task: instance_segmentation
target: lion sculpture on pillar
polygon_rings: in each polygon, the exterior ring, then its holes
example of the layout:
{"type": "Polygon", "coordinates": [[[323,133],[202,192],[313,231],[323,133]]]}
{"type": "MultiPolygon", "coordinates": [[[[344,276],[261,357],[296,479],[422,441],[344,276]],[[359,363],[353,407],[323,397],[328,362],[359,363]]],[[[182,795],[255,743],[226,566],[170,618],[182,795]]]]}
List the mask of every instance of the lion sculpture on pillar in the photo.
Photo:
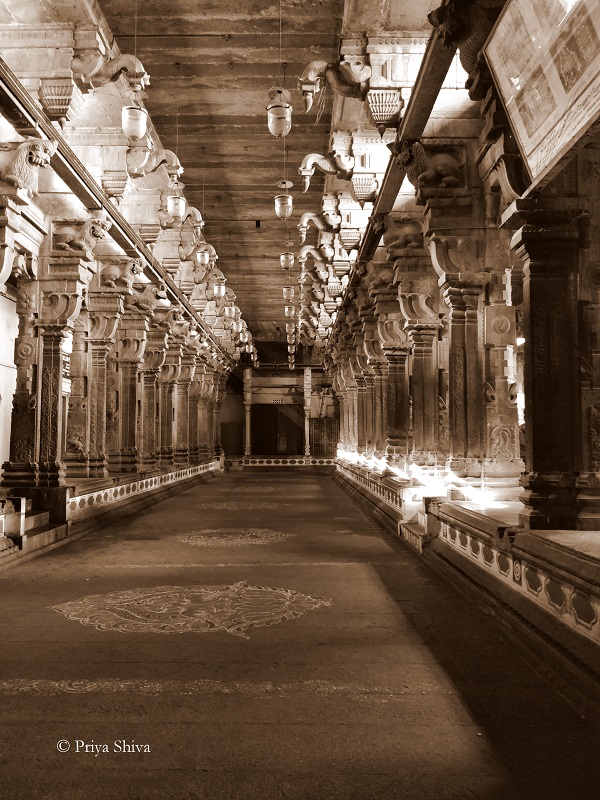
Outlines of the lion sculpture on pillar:
{"type": "Polygon", "coordinates": [[[36,195],[38,191],[38,172],[40,168],[46,168],[50,166],[50,162],[57,149],[57,142],[53,142],[34,138],[30,138],[20,143],[0,143],[0,150],[10,150],[15,151],[12,160],[0,170],[0,177],[20,189],[24,189],[30,198],[36,195]]]}

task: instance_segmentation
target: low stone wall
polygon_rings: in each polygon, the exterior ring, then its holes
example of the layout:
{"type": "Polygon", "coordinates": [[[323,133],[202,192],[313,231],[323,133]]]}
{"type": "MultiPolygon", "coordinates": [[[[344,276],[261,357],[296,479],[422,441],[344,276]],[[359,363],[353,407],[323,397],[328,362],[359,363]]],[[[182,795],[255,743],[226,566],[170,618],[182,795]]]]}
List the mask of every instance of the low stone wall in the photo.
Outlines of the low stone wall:
{"type": "Polygon", "coordinates": [[[583,694],[600,709],[600,543],[595,532],[561,531],[530,531],[495,520],[490,514],[477,512],[446,498],[423,497],[415,508],[415,487],[404,485],[392,491],[385,480],[363,469],[337,462],[336,479],[366,506],[374,516],[422,557],[444,578],[511,629],[534,636],[535,643],[531,648],[541,659],[558,656],[587,688],[583,694]]]}

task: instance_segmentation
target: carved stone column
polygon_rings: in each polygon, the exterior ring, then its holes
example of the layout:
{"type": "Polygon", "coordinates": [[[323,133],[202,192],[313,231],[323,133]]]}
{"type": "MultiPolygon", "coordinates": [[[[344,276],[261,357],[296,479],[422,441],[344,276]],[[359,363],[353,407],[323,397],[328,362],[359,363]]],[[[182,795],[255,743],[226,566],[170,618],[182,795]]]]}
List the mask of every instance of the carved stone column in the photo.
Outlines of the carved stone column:
{"type": "Polygon", "coordinates": [[[521,498],[526,506],[520,517],[522,524],[532,528],[570,529],[578,527],[578,513],[576,477],[581,468],[581,422],[577,328],[578,230],[564,210],[553,211],[536,208],[533,200],[528,203],[517,202],[506,214],[515,213],[526,223],[514,234],[511,244],[523,261],[523,326],[525,342],[524,365],[526,466],[527,472],[522,481],[525,490],[521,498]]]}
{"type": "Polygon", "coordinates": [[[405,466],[408,455],[410,411],[407,366],[409,343],[403,328],[398,308],[397,316],[380,315],[378,329],[383,353],[387,366],[383,373],[383,382],[385,398],[384,416],[386,421],[385,437],[386,441],[386,453],[388,460],[396,465],[405,466]]]}
{"type": "Polygon", "coordinates": [[[413,446],[411,460],[418,465],[433,466],[437,460],[438,385],[435,353],[437,341],[437,328],[416,327],[408,331],[408,336],[412,346],[412,414],[413,446]]]}
{"type": "Polygon", "coordinates": [[[252,397],[252,368],[246,368],[243,372],[243,390],[245,414],[244,439],[244,456],[251,456],[251,419],[252,397]]]}
{"type": "Polygon", "coordinates": [[[108,473],[107,442],[106,435],[109,409],[107,401],[108,383],[108,365],[109,355],[114,351],[117,325],[123,310],[123,301],[119,294],[104,292],[90,292],[88,297],[89,319],[90,320],[88,341],[91,357],[91,377],[89,389],[90,437],[89,454],[89,477],[106,477],[108,473]]]}
{"type": "Polygon", "coordinates": [[[155,327],[148,332],[143,361],[140,367],[142,402],[141,427],[142,436],[141,455],[139,466],[139,471],[146,471],[155,469],[158,464],[158,450],[160,439],[160,411],[158,378],[161,368],[165,361],[168,338],[168,333],[165,328],[155,327]]]}
{"type": "Polygon", "coordinates": [[[89,322],[87,310],[83,310],[74,325],[69,371],[71,384],[68,408],[66,442],[66,449],[63,457],[68,477],[83,478],[89,477],[89,466],[88,462],[90,435],[88,397],[91,362],[87,339],[89,322]]]}
{"type": "Polygon", "coordinates": [[[176,385],[181,369],[182,342],[177,340],[176,337],[170,337],[169,345],[164,363],[159,374],[160,410],[160,466],[164,469],[172,469],[174,462],[174,452],[176,439],[177,401],[176,385]]]}
{"type": "Polygon", "coordinates": [[[141,391],[138,379],[139,369],[142,362],[146,345],[146,340],[149,324],[146,316],[130,311],[121,318],[117,336],[117,352],[119,401],[117,407],[118,430],[117,453],[113,463],[109,456],[109,472],[122,473],[132,473],[137,471],[143,444],[137,436],[140,432],[141,406],[141,391]]]}
{"type": "Polygon", "coordinates": [[[374,362],[373,367],[374,372],[373,379],[374,428],[374,453],[376,457],[381,458],[385,452],[386,446],[386,438],[385,434],[387,426],[387,403],[384,403],[385,396],[384,387],[384,363],[380,362],[374,362]]]}
{"type": "Polygon", "coordinates": [[[13,402],[11,426],[10,460],[3,464],[3,486],[35,486],[37,482],[37,455],[36,410],[39,406],[36,394],[36,385],[38,369],[38,343],[35,326],[38,304],[38,284],[24,278],[18,281],[17,313],[19,318],[19,330],[15,345],[15,364],[17,371],[16,387],[13,402]]]}
{"type": "Polygon", "coordinates": [[[304,367],[304,382],[303,386],[304,394],[304,454],[307,458],[311,455],[310,444],[310,424],[311,408],[312,386],[312,372],[310,367],[304,367]]]}
{"type": "Polygon", "coordinates": [[[483,385],[478,332],[478,306],[482,290],[480,285],[452,281],[444,285],[443,297],[449,308],[449,421],[451,441],[448,467],[458,475],[477,476],[481,474],[483,397],[482,386],[483,385]]]}
{"type": "Polygon", "coordinates": [[[387,409],[386,452],[389,461],[398,465],[404,465],[408,455],[409,411],[409,402],[407,368],[408,350],[404,348],[384,348],[384,353],[388,364],[387,377],[387,409]]]}
{"type": "Polygon", "coordinates": [[[191,384],[194,376],[196,364],[196,353],[188,348],[183,351],[181,365],[181,371],[176,383],[177,399],[177,438],[175,452],[175,462],[177,466],[183,466],[189,462],[190,456],[190,404],[189,400],[191,384]]]}

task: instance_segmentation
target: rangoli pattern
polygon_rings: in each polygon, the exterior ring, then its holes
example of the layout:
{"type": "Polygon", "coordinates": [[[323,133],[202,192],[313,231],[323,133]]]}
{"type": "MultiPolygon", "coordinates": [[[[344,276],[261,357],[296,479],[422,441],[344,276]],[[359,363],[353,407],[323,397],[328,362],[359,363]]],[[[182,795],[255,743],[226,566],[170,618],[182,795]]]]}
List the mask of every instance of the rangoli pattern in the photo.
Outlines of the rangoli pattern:
{"type": "Polygon", "coordinates": [[[322,606],[330,606],[332,601],[328,598],[307,596],[290,589],[253,586],[244,581],[229,585],[205,586],[157,586],[90,596],[51,607],[69,618],[101,630],[138,633],[207,633],[223,631],[235,636],[249,638],[245,632],[249,629],[277,624],[286,619],[293,619],[322,606]]]}
{"type": "Polygon", "coordinates": [[[232,546],[242,546],[250,544],[264,545],[289,538],[290,534],[266,528],[219,528],[188,532],[175,537],[178,541],[195,546],[209,547],[232,546]]]}
{"type": "Polygon", "coordinates": [[[286,503],[264,502],[260,501],[255,502],[249,501],[238,502],[232,501],[226,502],[213,502],[197,504],[193,508],[208,510],[224,510],[239,511],[269,509],[274,509],[289,505],[286,503]]]}

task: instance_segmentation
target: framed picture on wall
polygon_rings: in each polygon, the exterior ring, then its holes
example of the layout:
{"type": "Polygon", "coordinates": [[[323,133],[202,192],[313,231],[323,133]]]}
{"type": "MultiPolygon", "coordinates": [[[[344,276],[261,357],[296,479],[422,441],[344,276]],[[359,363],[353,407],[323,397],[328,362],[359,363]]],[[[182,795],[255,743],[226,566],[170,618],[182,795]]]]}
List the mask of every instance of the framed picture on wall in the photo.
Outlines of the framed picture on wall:
{"type": "Polygon", "coordinates": [[[541,186],[560,169],[562,158],[600,121],[600,0],[508,0],[484,48],[484,53],[498,91],[502,99],[532,182],[528,191],[541,186]]]}

